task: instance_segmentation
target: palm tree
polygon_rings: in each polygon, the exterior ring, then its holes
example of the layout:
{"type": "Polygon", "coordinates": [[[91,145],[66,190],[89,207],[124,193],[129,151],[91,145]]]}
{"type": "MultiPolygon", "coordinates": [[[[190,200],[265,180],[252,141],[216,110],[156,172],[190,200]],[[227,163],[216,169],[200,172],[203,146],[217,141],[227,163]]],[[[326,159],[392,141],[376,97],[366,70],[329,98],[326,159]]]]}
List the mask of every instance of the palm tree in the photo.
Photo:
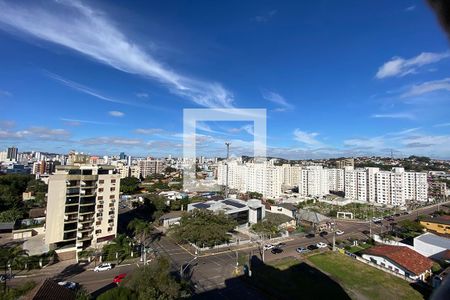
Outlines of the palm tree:
{"type": "Polygon", "coordinates": [[[120,259],[124,259],[132,250],[131,243],[131,239],[124,234],[120,234],[114,239],[113,239],[110,250],[116,253],[117,264],[119,264],[120,259]]]}
{"type": "MultiPolygon", "coordinates": [[[[153,228],[152,223],[144,221],[145,220],[134,218],[128,225],[128,229],[129,229],[133,230],[135,238],[137,238],[138,241],[141,246],[141,255],[146,252],[145,251],[145,245],[147,237],[151,232],[153,228]]],[[[144,258],[144,264],[146,263],[144,258]]]]}
{"type": "MultiPolygon", "coordinates": [[[[20,246],[16,246],[12,247],[4,247],[0,248],[0,265],[4,266],[5,274],[7,274],[8,269],[11,270],[11,266],[16,265],[21,265],[26,262],[26,258],[28,257],[27,251],[22,249],[20,246]]],[[[4,281],[5,284],[4,287],[6,291],[6,280],[4,281]]]]}

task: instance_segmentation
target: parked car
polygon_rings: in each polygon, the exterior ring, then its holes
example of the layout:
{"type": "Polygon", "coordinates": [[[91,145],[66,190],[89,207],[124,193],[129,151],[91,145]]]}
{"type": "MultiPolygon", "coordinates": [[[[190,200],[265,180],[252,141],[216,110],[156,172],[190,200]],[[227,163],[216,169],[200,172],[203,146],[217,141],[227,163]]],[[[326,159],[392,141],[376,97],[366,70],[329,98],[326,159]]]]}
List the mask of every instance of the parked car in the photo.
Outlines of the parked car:
{"type": "Polygon", "coordinates": [[[398,217],[402,214],[399,213],[394,214],[395,217],[398,217]]]}
{"type": "Polygon", "coordinates": [[[327,246],[328,245],[322,242],[320,242],[316,244],[316,247],[319,248],[326,248],[327,246]]]}
{"type": "Polygon", "coordinates": [[[76,290],[78,287],[78,283],[69,281],[61,281],[57,283],[59,284],[57,285],[63,286],[71,290],[76,290]]]}
{"type": "Polygon", "coordinates": [[[322,233],[321,231],[319,235],[322,237],[326,236],[327,234],[328,236],[328,232],[326,231],[322,231],[322,233]]]}
{"type": "Polygon", "coordinates": [[[394,221],[395,220],[391,215],[388,219],[387,217],[387,221],[394,221]]]}
{"type": "Polygon", "coordinates": [[[117,284],[119,284],[123,279],[124,278],[125,278],[127,274],[125,273],[121,273],[123,274],[120,274],[114,277],[113,282],[117,284]]]}
{"type": "Polygon", "coordinates": [[[263,248],[265,250],[263,251],[269,250],[275,247],[273,246],[275,245],[269,244],[265,244],[263,248]]]}
{"type": "Polygon", "coordinates": [[[306,248],[302,247],[300,247],[296,249],[296,252],[300,254],[304,254],[310,252],[310,250],[306,248]]]}
{"type": "Polygon", "coordinates": [[[345,232],[341,230],[337,230],[335,233],[337,234],[335,235],[343,235],[344,233],[345,232]]]}
{"type": "Polygon", "coordinates": [[[99,265],[94,268],[94,271],[97,272],[105,271],[110,270],[112,269],[112,265],[109,263],[103,263],[99,265]]]}
{"type": "Polygon", "coordinates": [[[283,252],[283,250],[281,248],[275,247],[273,249],[272,247],[271,253],[274,254],[278,254],[283,252]]]}
{"type": "Polygon", "coordinates": [[[402,211],[402,215],[408,215],[410,213],[408,211],[404,211],[403,213],[402,211]]]}
{"type": "Polygon", "coordinates": [[[366,235],[369,235],[370,233],[370,231],[368,230],[363,230],[362,233],[366,235]]]}
{"type": "Polygon", "coordinates": [[[313,244],[308,246],[307,245],[307,249],[311,251],[318,249],[319,248],[315,245],[313,244]]]}
{"type": "Polygon", "coordinates": [[[305,236],[307,238],[314,238],[315,236],[315,234],[314,233],[310,233],[305,236]]]}

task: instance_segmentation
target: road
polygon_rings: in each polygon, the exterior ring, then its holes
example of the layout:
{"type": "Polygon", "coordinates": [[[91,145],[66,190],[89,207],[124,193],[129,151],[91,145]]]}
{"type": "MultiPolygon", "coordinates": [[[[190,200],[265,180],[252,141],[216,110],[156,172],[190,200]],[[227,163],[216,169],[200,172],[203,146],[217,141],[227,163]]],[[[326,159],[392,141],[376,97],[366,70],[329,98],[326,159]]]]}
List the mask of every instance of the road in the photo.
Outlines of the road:
{"type": "MultiPolygon", "coordinates": [[[[212,296],[205,292],[213,290],[218,291],[214,295],[214,299],[222,299],[243,298],[264,298],[258,292],[247,286],[240,280],[229,280],[235,277],[234,272],[236,264],[236,252],[232,251],[202,256],[197,258],[166,236],[162,236],[159,240],[153,241],[150,246],[158,253],[167,257],[171,260],[174,270],[179,273],[182,266],[185,267],[184,275],[190,278],[195,286],[195,290],[198,299],[205,295],[212,296]],[[190,262],[189,266],[185,265],[190,262]]],[[[143,265],[137,261],[120,265],[111,270],[97,273],[92,270],[93,265],[82,266],[78,265],[67,266],[54,275],[59,280],[68,280],[77,282],[96,295],[116,286],[112,282],[114,276],[123,273],[131,274],[134,270],[143,265]]],[[[363,231],[372,229],[372,233],[378,234],[388,229],[390,222],[383,221],[381,225],[362,221],[344,220],[335,220],[337,228],[344,231],[343,235],[335,237],[340,240],[351,238],[362,239],[370,238],[363,231]]],[[[320,242],[332,244],[332,234],[322,237],[318,235],[312,238],[308,238],[301,236],[293,236],[283,248],[283,252],[279,254],[273,254],[269,251],[265,251],[265,261],[269,262],[284,257],[295,257],[299,255],[295,250],[299,247],[303,247],[320,242]]],[[[425,207],[407,215],[403,215],[394,218],[396,222],[407,219],[414,220],[419,214],[428,214],[435,211],[437,207],[425,207]]],[[[50,271],[43,270],[29,279],[37,279],[51,276],[50,271]]],[[[261,256],[259,251],[255,246],[253,249],[241,250],[240,253],[261,256]]],[[[14,285],[21,281],[24,277],[14,279],[9,283],[14,285]]]]}

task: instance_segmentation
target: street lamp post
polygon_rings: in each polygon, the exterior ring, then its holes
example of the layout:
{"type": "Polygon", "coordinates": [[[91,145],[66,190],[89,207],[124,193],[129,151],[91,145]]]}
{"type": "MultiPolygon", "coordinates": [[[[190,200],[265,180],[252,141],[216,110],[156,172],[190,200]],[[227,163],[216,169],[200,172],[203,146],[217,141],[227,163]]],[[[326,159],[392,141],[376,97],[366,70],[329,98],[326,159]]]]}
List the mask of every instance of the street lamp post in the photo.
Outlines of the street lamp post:
{"type": "Polygon", "coordinates": [[[186,269],[192,262],[198,258],[196,255],[192,260],[190,260],[183,268],[183,263],[180,267],[180,276],[182,279],[183,275],[183,274],[186,269]]]}

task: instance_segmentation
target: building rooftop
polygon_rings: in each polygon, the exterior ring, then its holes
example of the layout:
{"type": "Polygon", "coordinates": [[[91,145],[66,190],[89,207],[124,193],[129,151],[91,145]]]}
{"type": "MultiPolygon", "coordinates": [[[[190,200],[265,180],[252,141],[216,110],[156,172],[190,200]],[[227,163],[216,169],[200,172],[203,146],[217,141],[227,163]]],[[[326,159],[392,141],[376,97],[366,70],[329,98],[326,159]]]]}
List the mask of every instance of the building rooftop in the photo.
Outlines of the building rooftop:
{"type": "Polygon", "coordinates": [[[413,250],[407,247],[401,246],[379,245],[381,246],[375,246],[363,251],[364,255],[365,254],[383,257],[397,264],[415,275],[419,275],[430,269],[433,265],[433,261],[413,250]]]}
{"type": "Polygon", "coordinates": [[[61,286],[52,279],[47,278],[41,285],[32,290],[29,294],[25,296],[25,299],[42,300],[52,299],[65,300],[75,300],[76,296],[74,292],[65,287],[61,286]]]}
{"type": "Polygon", "coordinates": [[[274,206],[278,206],[286,209],[292,211],[297,211],[297,207],[291,203],[279,203],[281,204],[277,204],[274,206]]]}
{"type": "Polygon", "coordinates": [[[429,244],[443,248],[450,249],[450,239],[445,237],[440,236],[429,232],[427,232],[413,239],[415,240],[419,240],[425,243],[429,244]]]}
{"type": "Polygon", "coordinates": [[[298,219],[301,220],[307,221],[313,223],[318,224],[325,221],[329,220],[330,218],[326,216],[316,212],[303,209],[299,209],[297,216],[298,219]]]}
{"type": "Polygon", "coordinates": [[[426,218],[420,221],[424,222],[437,224],[441,224],[450,225],[450,216],[441,216],[437,217],[431,218],[426,218]]]}

